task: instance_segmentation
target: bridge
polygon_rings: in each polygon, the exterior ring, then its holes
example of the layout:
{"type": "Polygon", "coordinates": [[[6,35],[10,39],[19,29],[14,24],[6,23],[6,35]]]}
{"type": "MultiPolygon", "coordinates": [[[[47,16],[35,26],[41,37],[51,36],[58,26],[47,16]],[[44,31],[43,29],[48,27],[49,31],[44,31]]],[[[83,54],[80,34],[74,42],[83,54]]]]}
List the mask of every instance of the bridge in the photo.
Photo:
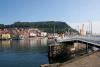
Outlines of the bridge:
{"type": "Polygon", "coordinates": [[[87,54],[89,50],[87,49],[90,49],[95,52],[96,50],[93,49],[96,47],[97,47],[97,50],[100,50],[100,37],[98,36],[69,36],[65,37],[61,38],[62,37],[58,38],[57,39],[57,43],[49,45],[49,47],[48,54],[50,58],[54,58],[64,56],[66,55],[67,57],[68,53],[72,53],[73,54],[76,50],[76,52],[84,50],[86,50],[82,53],[86,52],[87,54]],[[83,46],[84,47],[79,47],[79,46],[83,46]],[[75,46],[76,44],[76,48],[75,46]],[[71,47],[68,47],[69,46],[71,47]]]}
{"type": "Polygon", "coordinates": [[[99,37],[95,36],[68,36],[70,37],[59,38],[58,37],[57,42],[78,42],[87,44],[98,47],[100,48],[100,37],[98,36],[99,37]]]}

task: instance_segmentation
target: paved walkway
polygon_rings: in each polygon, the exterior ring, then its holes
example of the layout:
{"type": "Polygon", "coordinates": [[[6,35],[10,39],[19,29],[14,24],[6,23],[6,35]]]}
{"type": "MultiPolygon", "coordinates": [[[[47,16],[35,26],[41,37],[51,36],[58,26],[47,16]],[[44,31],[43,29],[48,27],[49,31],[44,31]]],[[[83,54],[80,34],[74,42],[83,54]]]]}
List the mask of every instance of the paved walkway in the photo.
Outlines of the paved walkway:
{"type": "Polygon", "coordinates": [[[61,64],[63,65],[58,67],[100,67],[100,51],[98,52],[97,52],[93,54],[86,57],[80,59],[72,62],[72,63],[65,64],[61,64]]]}

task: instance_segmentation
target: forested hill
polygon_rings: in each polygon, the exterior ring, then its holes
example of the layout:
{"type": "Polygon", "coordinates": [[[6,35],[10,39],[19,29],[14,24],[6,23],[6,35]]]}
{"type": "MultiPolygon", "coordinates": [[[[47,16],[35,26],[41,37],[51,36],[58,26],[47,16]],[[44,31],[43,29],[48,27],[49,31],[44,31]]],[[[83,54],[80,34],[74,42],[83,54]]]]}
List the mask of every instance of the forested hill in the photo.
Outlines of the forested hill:
{"type": "Polygon", "coordinates": [[[10,25],[6,25],[0,24],[0,28],[12,28],[16,27],[21,28],[26,28],[31,27],[40,29],[42,31],[50,33],[62,33],[69,30],[69,31],[78,32],[76,30],[72,29],[69,25],[64,22],[58,21],[43,21],[45,22],[41,21],[43,22],[15,22],[15,23],[10,25]]]}

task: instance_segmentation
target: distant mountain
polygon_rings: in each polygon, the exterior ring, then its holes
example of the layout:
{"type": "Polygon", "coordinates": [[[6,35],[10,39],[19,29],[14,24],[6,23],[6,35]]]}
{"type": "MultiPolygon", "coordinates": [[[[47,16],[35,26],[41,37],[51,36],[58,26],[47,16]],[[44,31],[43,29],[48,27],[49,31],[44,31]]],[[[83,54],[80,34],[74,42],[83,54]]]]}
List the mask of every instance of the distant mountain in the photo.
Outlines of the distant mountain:
{"type": "Polygon", "coordinates": [[[0,28],[4,27],[3,26],[7,28],[12,28],[16,27],[21,28],[31,27],[40,29],[42,31],[50,33],[62,33],[69,30],[69,31],[76,32],[78,32],[76,30],[72,29],[69,25],[64,22],[58,21],[42,21],[40,22],[15,22],[14,24],[8,25],[2,25],[1,23],[0,27],[1,26],[0,28]]]}

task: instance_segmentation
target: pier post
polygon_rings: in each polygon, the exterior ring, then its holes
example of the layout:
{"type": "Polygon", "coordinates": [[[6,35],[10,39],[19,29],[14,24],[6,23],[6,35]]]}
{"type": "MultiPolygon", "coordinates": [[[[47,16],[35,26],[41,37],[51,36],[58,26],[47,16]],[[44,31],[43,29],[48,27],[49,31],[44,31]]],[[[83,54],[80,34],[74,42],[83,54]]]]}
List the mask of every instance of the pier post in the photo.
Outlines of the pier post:
{"type": "Polygon", "coordinates": [[[88,42],[86,45],[86,53],[88,53],[88,42]]]}

